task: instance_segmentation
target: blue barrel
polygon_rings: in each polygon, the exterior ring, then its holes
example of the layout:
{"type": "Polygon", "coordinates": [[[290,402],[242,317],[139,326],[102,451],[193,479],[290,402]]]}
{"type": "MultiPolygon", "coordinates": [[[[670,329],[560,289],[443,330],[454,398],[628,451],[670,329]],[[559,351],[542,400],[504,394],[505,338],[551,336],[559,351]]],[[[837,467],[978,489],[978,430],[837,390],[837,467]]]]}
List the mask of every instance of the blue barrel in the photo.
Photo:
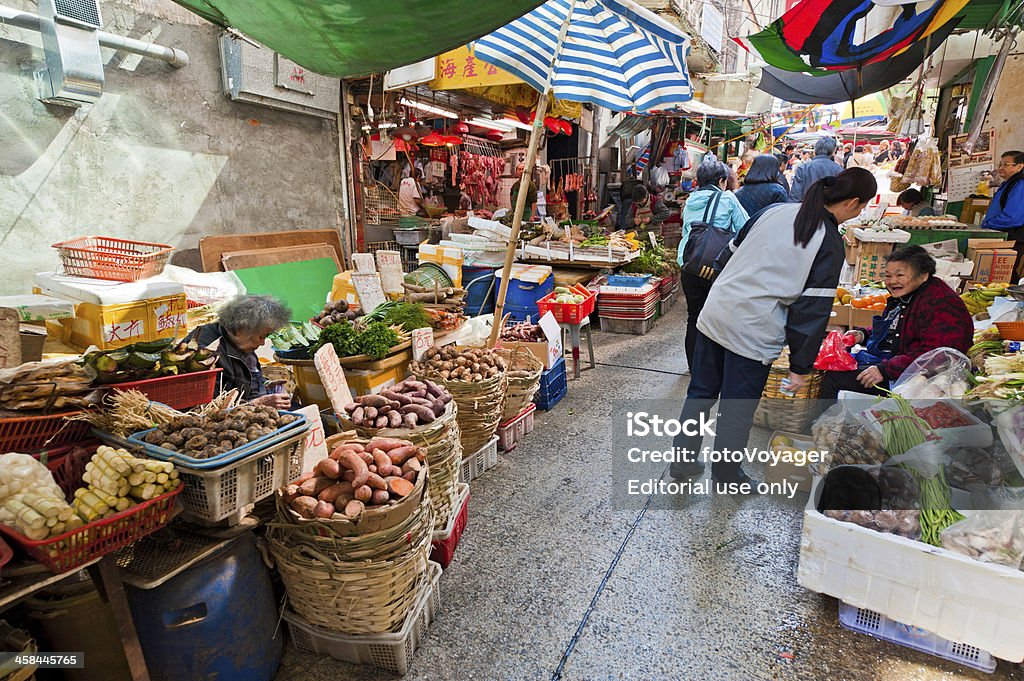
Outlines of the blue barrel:
{"type": "Polygon", "coordinates": [[[471,316],[476,316],[493,313],[495,305],[493,291],[496,286],[496,282],[494,274],[495,269],[490,267],[481,267],[463,266],[462,271],[462,288],[466,290],[466,315],[471,316]]]}
{"type": "MultiPolygon", "coordinates": [[[[554,291],[554,275],[549,275],[540,283],[526,282],[515,278],[511,278],[508,286],[504,308],[504,314],[509,316],[510,321],[523,321],[529,317],[535,322],[539,317],[537,301],[554,291]]],[[[495,301],[499,292],[500,278],[495,280],[495,301]]]]}
{"type": "Polygon", "coordinates": [[[277,627],[277,614],[269,571],[256,547],[253,535],[247,532],[205,560],[153,589],[125,588],[137,631],[152,681],[195,681],[199,679],[216,679],[220,681],[272,681],[279,665],[283,638],[277,627]]]}

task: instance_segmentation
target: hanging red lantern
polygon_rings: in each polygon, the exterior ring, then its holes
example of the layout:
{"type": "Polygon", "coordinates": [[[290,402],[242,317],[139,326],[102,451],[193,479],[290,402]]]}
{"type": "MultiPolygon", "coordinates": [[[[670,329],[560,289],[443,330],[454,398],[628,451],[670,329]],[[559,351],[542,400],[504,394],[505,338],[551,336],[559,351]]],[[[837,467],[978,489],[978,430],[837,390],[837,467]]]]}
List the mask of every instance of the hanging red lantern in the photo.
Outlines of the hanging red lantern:
{"type": "Polygon", "coordinates": [[[499,142],[504,139],[504,135],[500,131],[494,130],[490,130],[485,133],[486,138],[492,141],[499,142]]]}
{"type": "Polygon", "coordinates": [[[531,110],[524,106],[520,105],[516,107],[514,112],[516,117],[524,124],[532,123],[533,119],[531,110]]]}
{"type": "Polygon", "coordinates": [[[545,117],[544,122],[545,127],[552,133],[557,135],[561,133],[561,128],[558,121],[552,117],[545,117]]]}
{"type": "Polygon", "coordinates": [[[457,146],[462,144],[462,139],[455,135],[446,135],[442,137],[445,145],[452,146],[457,146]]]}
{"type": "Polygon", "coordinates": [[[419,140],[421,145],[435,147],[444,146],[446,143],[444,137],[434,131],[432,131],[427,135],[419,140]]]}
{"type": "Polygon", "coordinates": [[[409,142],[417,138],[417,133],[413,128],[407,127],[398,127],[391,131],[391,136],[396,139],[400,139],[406,142],[409,142]]]}
{"type": "Polygon", "coordinates": [[[457,135],[464,135],[469,133],[470,129],[468,124],[460,120],[453,128],[453,132],[457,135]]]}
{"type": "Polygon", "coordinates": [[[573,132],[573,126],[571,122],[560,118],[557,122],[558,122],[560,129],[561,133],[567,135],[571,135],[573,132]]]}

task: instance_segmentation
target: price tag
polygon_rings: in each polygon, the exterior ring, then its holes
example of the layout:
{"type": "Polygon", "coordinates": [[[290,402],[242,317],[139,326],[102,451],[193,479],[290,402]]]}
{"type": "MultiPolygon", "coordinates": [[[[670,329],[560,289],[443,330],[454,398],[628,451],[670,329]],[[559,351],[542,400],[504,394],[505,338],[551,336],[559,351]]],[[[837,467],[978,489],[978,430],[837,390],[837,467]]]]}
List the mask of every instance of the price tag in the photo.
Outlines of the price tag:
{"type": "Polygon", "coordinates": [[[368,314],[384,303],[387,299],[381,284],[380,276],[377,272],[367,273],[354,272],[351,277],[353,285],[356,290],[360,303],[360,307],[364,314],[368,314]]]}
{"type": "Polygon", "coordinates": [[[562,329],[558,322],[555,319],[552,312],[548,311],[542,316],[538,322],[548,342],[548,361],[547,366],[553,366],[563,354],[562,329]]]}
{"type": "Polygon", "coordinates": [[[413,360],[420,361],[428,349],[434,346],[434,341],[433,330],[429,327],[413,329],[411,338],[413,353],[413,360]]]}
{"type": "Polygon", "coordinates": [[[568,242],[569,250],[569,260],[573,262],[574,246],[571,236],[571,230],[569,226],[565,226],[564,229],[565,235],[568,242]]]}
{"type": "Polygon", "coordinates": [[[326,442],[326,436],[318,405],[312,404],[295,411],[305,416],[310,426],[304,441],[302,472],[310,472],[317,463],[329,454],[326,442]]]}
{"type": "Polygon", "coordinates": [[[333,345],[326,343],[314,356],[314,364],[326,392],[336,413],[343,413],[344,406],[353,401],[352,395],[347,383],[343,369],[340,364],[339,359],[333,345]]]}
{"type": "Polygon", "coordinates": [[[387,251],[381,250],[376,252],[376,256],[377,268],[381,277],[382,286],[385,292],[390,293],[403,293],[403,275],[401,257],[400,253],[396,251],[387,251]]]}
{"type": "Polygon", "coordinates": [[[648,234],[652,247],[656,249],[658,245],[656,237],[653,231],[649,232],[648,233],[648,234]]]}
{"type": "Polygon", "coordinates": [[[5,368],[18,366],[22,363],[21,342],[19,327],[19,316],[16,310],[9,308],[0,308],[0,368],[5,368]]]}
{"type": "Polygon", "coordinates": [[[355,253],[351,255],[353,266],[356,272],[365,273],[372,273],[377,271],[376,266],[376,262],[374,254],[364,253],[355,253]]]}

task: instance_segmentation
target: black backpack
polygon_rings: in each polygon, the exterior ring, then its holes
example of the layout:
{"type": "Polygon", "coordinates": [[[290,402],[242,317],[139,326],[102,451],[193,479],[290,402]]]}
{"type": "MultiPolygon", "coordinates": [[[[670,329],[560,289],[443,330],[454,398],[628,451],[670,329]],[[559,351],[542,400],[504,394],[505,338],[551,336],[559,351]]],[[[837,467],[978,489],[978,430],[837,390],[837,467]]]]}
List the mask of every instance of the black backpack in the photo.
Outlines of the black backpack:
{"type": "Polygon", "coordinates": [[[717,191],[713,200],[709,200],[702,220],[692,223],[688,239],[683,252],[682,271],[709,280],[713,279],[716,273],[714,267],[716,260],[732,239],[734,234],[731,230],[721,229],[714,226],[714,221],[723,191],[717,191]]]}

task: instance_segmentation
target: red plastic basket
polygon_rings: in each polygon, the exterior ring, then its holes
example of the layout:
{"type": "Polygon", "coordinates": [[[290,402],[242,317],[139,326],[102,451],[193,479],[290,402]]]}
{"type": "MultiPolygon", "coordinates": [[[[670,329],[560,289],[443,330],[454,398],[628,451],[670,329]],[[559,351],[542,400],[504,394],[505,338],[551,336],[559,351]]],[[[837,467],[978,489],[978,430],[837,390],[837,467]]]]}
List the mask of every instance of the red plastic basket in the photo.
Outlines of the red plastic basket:
{"type": "Polygon", "coordinates": [[[90,424],[83,421],[64,421],[65,417],[80,413],[80,411],[70,411],[47,415],[6,418],[0,418],[0,452],[16,452],[29,453],[48,448],[53,448],[83,439],[89,432],[90,424]]]}
{"type": "MultiPolygon", "coordinates": [[[[0,531],[29,554],[33,558],[57,574],[69,571],[114,551],[156,531],[166,525],[172,518],[177,495],[185,488],[183,484],[170,492],[150,500],[141,502],[130,508],[108,518],[90,523],[80,528],[45,540],[36,541],[29,539],[12,528],[0,524],[0,531]]],[[[94,446],[84,448],[80,456],[66,457],[49,467],[59,485],[68,497],[72,496],[73,490],[81,485],[81,476],[85,464],[95,450],[94,446]],[[64,475],[73,470],[73,476],[64,475]]]]}
{"type": "Polygon", "coordinates": [[[461,508],[452,522],[450,532],[435,532],[434,537],[448,535],[444,538],[432,540],[430,560],[439,564],[446,569],[453,559],[456,548],[468,522],[468,506],[470,495],[467,488],[461,508]]]}
{"type": "Polygon", "coordinates": [[[217,380],[222,369],[218,367],[211,370],[115,384],[110,384],[109,388],[123,391],[137,390],[145,394],[151,401],[162,403],[174,409],[183,410],[211,402],[215,394],[217,380]]]}
{"type": "Polygon", "coordinates": [[[597,296],[593,294],[588,297],[581,303],[576,304],[566,303],[554,303],[556,294],[551,293],[537,301],[539,315],[543,316],[547,311],[551,311],[555,319],[560,323],[579,324],[595,310],[597,296]]]}
{"type": "Polygon", "coordinates": [[[114,281],[134,281],[161,274],[174,248],[169,245],[135,241],[99,236],[88,236],[53,244],[60,256],[65,273],[70,275],[114,281]]]}

